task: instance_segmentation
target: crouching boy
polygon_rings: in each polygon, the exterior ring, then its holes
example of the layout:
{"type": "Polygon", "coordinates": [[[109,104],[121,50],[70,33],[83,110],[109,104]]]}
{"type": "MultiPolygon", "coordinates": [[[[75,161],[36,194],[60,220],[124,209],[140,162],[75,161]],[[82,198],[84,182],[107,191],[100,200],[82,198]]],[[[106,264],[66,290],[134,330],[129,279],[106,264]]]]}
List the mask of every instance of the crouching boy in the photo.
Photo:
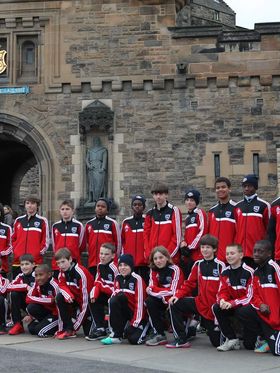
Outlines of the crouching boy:
{"type": "MultiPolygon", "coordinates": [[[[56,297],[56,302],[59,312],[59,329],[54,338],[61,340],[76,337],[76,332],[86,321],[88,313],[88,301],[89,293],[93,285],[93,280],[92,276],[87,269],[73,261],[70,252],[67,248],[62,248],[56,252],[55,257],[56,263],[60,270],[58,277],[60,292],[56,297]],[[76,320],[72,322],[72,316],[76,320]]],[[[88,333],[84,328],[86,334],[88,333]]]]}
{"type": "Polygon", "coordinates": [[[101,343],[105,345],[119,344],[125,336],[131,344],[140,344],[144,342],[148,326],[146,319],[146,312],[144,308],[145,287],[143,279],[140,276],[133,272],[133,257],[129,254],[125,254],[120,256],[118,264],[119,274],[115,279],[114,290],[113,294],[109,301],[109,315],[110,327],[112,331],[108,337],[101,340],[101,343]]]}
{"type": "Polygon", "coordinates": [[[25,317],[23,321],[27,321],[29,332],[33,335],[37,335],[40,337],[44,337],[53,336],[57,330],[58,324],[57,310],[55,302],[55,299],[59,292],[59,288],[55,279],[53,279],[50,269],[47,264],[41,264],[36,267],[35,272],[35,284],[29,291],[26,298],[28,316],[25,317]]]}

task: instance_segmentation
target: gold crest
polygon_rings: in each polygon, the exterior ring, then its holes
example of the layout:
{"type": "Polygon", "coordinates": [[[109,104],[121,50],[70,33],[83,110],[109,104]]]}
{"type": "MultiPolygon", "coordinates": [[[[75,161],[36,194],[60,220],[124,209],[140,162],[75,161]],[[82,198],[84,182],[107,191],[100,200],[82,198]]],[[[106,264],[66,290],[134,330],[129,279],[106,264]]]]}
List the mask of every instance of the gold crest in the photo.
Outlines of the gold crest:
{"type": "Polygon", "coordinates": [[[0,74],[1,74],[6,70],[7,66],[6,62],[5,61],[5,56],[7,52],[4,50],[0,50],[0,74]]]}

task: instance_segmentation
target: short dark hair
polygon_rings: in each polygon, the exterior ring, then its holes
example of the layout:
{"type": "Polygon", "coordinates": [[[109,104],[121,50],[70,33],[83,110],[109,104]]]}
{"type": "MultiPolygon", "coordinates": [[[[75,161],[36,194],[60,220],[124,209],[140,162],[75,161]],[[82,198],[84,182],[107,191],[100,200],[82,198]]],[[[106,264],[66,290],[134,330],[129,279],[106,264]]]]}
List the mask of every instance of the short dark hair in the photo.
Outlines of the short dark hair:
{"type": "Polygon", "coordinates": [[[115,254],[116,252],[116,246],[114,244],[110,243],[104,243],[102,244],[101,244],[100,248],[102,247],[111,251],[112,254],[115,254]]]}
{"type": "Polygon", "coordinates": [[[216,188],[216,184],[219,183],[223,182],[227,184],[228,188],[232,187],[231,186],[231,182],[228,178],[224,177],[219,177],[217,178],[216,178],[215,182],[215,186],[216,188]]]}
{"type": "Polygon", "coordinates": [[[32,254],[22,254],[24,255],[20,256],[20,260],[19,258],[20,263],[24,261],[27,261],[31,263],[35,263],[34,258],[32,254]]]}
{"type": "Polygon", "coordinates": [[[256,241],[254,246],[259,245],[261,245],[263,249],[265,249],[267,251],[272,252],[273,248],[271,242],[268,240],[258,240],[260,241],[256,241]]]}
{"type": "Polygon", "coordinates": [[[51,271],[50,267],[46,264],[41,264],[37,266],[36,265],[35,272],[39,270],[40,270],[47,273],[51,273],[51,271]]]}
{"type": "Polygon", "coordinates": [[[55,260],[65,259],[69,260],[71,257],[72,256],[70,251],[69,249],[65,247],[66,248],[62,248],[57,251],[54,256],[55,260]]]}
{"type": "Polygon", "coordinates": [[[208,234],[207,234],[203,236],[200,241],[200,246],[203,245],[208,245],[212,247],[214,248],[212,249],[217,249],[218,247],[218,240],[215,236],[208,234]]]}
{"type": "Polygon", "coordinates": [[[74,204],[72,200],[65,200],[60,204],[59,208],[60,208],[65,205],[69,207],[74,210],[74,204]]]}
{"type": "Polygon", "coordinates": [[[160,182],[156,182],[153,186],[151,190],[151,192],[152,194],[157,193],[164,193],[168,194],[168,186],[165,184],[160,182]]]}
{"type": "Polygon", "coordinates": [[[24,201],[24,206],[27,201],[29,202],[36,203],[38,208],[40,206],[40,202],[41,202],[39,198],[37,196],[33,196],[31,195],[27,197],[26,197],[24,201]]]}

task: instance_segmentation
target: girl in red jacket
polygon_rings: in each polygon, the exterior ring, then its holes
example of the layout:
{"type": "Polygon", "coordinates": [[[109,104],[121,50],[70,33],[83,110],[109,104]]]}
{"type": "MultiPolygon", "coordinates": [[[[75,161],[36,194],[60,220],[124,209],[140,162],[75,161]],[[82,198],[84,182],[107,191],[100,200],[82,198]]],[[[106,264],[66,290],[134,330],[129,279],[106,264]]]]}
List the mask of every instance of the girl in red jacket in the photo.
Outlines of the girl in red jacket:
{"type": "Polygon", "coordinates": [[[148,296],[146,300],[146,304],[152,326],[154,330],[154,334],[150,339],[146,341],[146,346],[152,346],[167,344],[166,334],[165,336],[164,314],[167,308],[170,297],[174,295],[176,291],[181,285],[183,282],[183,274],[178,266],[173,264],[170,254],[164,246],[157,246],[152,251],[150,257],[150,267],[151,267],[149,284],[147,291],[148,296]]]}

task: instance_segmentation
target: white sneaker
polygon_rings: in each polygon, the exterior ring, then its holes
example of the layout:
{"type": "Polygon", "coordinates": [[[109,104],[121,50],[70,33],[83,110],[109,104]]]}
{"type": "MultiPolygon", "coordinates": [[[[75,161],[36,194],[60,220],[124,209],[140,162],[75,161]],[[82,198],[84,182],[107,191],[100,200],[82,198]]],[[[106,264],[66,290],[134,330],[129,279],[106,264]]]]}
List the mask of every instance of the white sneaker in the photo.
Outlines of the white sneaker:
{"type": "Polygon", "coordinates": [[[217,347],[218,352],[219,351],[223,351],[238,350],[240,349],[240,343],[239,339],[234,339],[228,340],[230,339],[226,338],[225,342],[221,345],[217,347]]]}

